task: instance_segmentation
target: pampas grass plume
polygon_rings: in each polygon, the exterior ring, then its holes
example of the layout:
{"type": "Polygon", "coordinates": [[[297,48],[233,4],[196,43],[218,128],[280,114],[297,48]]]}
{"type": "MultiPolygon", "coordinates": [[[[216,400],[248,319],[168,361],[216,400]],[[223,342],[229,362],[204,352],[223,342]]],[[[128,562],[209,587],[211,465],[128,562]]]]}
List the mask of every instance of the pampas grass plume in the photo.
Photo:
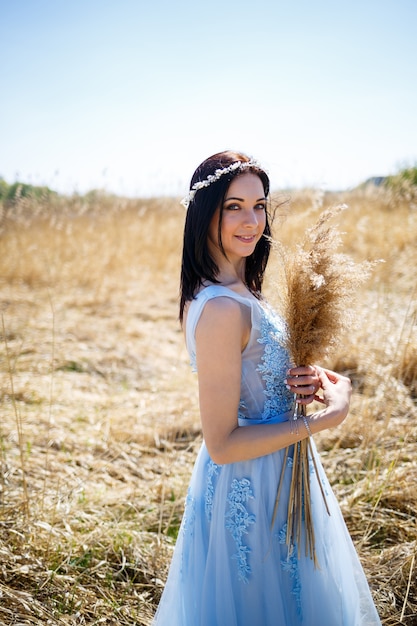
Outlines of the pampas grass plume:
{"type": "MultiPolygon", "coordinates": [[[[293,250],[279,246],[283,264],[286,286],[283,297],[284,315],[287,327],[287,348],[295,366],[312,365],[326,357],[339,343],[343,335],[351,326],[354,319],[352,304],[358,286],[368,279],[375,262],[366,261],[356,264],[347,256],[337,252],[342,241],[338,230],[329,222],[342,211],[346,209],[347,205],[339,205],[323,211],[314,226],[306,231],[303,241],[293,250]]],[[[314,455],[309,437],[301,440],[293,446],[293,467],[287,517],[287,543],[291,550],[296,544],[300,554],[301,534],[304,525],[306,553],[317,564],[314,528],[310,497],[309,456],[315,466],[314,455]]],[[[281,490],[282,474],[277,491],[272,523],[274,522],[281,490]]],[[[305,414],[305,406],[296,405],[293,420],[305,414]]],[[[326,497],[319,481],[324,503],[329,514],[326,497]]],[[[317,467],[315,473],[318,478],[317,467]]]]}
{"type": "Polygon", "coordinates": [[[306,231],[303,241],[291,250],[278,245],[283,263],[284,275],[286,286],[283,297],[283,313],[287,326],[287,346],[294,365],[301,366],[311,365],[325,358],[340,342],[343,335],[352,325],[355,318],[352,306],[358,287],[369,278],[376,261],[366,261],[355,264],[350,257],[336,252],[341,244],[341,237],[336,227],[328,223],[342,211],[348,208],[345,204],[323,210],[314,226],[306,231]]]}

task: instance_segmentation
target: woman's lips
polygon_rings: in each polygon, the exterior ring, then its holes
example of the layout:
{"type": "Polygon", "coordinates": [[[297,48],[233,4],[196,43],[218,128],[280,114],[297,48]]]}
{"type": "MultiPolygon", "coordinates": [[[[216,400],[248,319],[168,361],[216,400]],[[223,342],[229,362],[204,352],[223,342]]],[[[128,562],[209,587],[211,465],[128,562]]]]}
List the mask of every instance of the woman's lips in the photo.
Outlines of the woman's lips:
{"type": "Polygon", "coordinates": [[[242,236],[237,235],[236,238],[246,243],[249,243],[256,239],[256,235],[255,234],[253,235],[240,235],[242,236]]]}

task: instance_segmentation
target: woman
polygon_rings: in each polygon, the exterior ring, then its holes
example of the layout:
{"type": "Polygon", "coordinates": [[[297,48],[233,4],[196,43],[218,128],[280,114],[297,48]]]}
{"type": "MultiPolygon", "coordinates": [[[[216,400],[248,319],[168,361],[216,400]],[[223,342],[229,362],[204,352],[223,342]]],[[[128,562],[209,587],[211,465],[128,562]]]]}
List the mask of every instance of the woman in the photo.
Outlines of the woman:
{"type": "Polygon", "coordinates": [[[367,582],[335,499],[318,457],[316,463],[330,516],[324,502],[318,480],[311,480],[311,495],[318,567],[300,546],[286,544],[286,526],[292,455],[285,456],[285,449],[312,434],[341,424],[347,415],[351,392],[350,379],[319,367],[291,368],[285,347],[284,324],[261,297],[262,282],[270,250],[268,205],[269,179],[263,168],[243,154],[225,151],[209,158],[196,169],[185,204],[187,208],[182,265],[180,315],[191,360],[198,374],[200,410],[204,441],[195,464],[188,492],[184,515],[168,578],[155,619],[155,626],[360,626],[380,625],[367,582]],[[294,423],[289,420],[295,393],[302,404],[320,401],[325,408],[294,423]],[[284,462],[284,480],[276,516],[273,508],[284,462]]]}

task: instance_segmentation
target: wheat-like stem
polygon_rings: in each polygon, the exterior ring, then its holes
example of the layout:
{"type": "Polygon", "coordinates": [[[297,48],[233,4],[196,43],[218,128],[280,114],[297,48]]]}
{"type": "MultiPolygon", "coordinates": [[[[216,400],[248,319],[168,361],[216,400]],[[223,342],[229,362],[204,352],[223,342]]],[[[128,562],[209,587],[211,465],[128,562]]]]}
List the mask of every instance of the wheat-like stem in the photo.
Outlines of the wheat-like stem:
{"type": "MultiPolygon", "coordinates": [[[[341,205],[323,211],[314,226],[306,231],[304,239],[294,252],[278,246],[282,257],[286,288],[284,295],[284,316],[287,327],[287,348],[293,363],[297,365],[311,365],[320,361],[340,341],[342,334],[352,323],[352,300],[358,286],[367,279],[374,264],[369,262],[354,264],[349,257],[335,253],[340,244],[340,236],[336,228],[329,225],[329,221],[347,207],[341,205]]],[[[305,552],[317,563],[311,501],[309,459],[311,458],[327,512],[329,511],[309,436],[293,446],[294,453],[287,519],[287,544],[291,549],[296,544],[300,555],[303,529],[305,534],[305,552]]],[[[306,414],[305,407],[296,405],[293,419],[306,414]]],[[[277,492],[277,500],[281,492],[282,480],[281,476],[277,492]]],[[[276,500],[273,519],[275,519],[276,500]]]]}

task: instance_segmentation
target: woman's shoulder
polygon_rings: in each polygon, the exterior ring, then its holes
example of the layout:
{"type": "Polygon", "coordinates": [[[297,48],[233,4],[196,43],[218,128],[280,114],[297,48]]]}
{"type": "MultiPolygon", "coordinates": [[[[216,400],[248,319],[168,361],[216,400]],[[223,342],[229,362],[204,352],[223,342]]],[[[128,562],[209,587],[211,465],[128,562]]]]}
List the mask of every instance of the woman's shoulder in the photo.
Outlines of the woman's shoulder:
{"type": "Polygon", "coordinates": [[[195,340],[195,333],[198,325],[202,322],[202,327],[213,328],[221,327],[224,332],[226,328],[238,330],[236,327],[240,327],[244,330],[251,325],[252,316],[251,311],[255,298],[252,299],[237,293],[229,288],[222,285],[211,285],[203,288],[185,308],[184,321],[186,341],[189,348],[195,340]]]}
{"type": "Polygon", "coordinates": [[[228,288],[221,285],[210,285],[200,290],[196,295],[192,301],[188,302],[185,308],[185,322],[188,327],[191,323],[196,324],[204,312],[205,316],[219,315],[237,316],[241,309],[241,302],[250,305],[250,303],[244,301],[248,299],[228,288]]]}
{"type": "Polygon", "coordinates": [[[232,294],[219,292],[214,294],[206,294],[201,304],[202,308],[200,315],[200,319],[203,318],[210,324],[216,325],[221,322],[223,326],[226,324],[236,322],[241,316],[242,306],[239,298],[235,298],[232,294]]]}

